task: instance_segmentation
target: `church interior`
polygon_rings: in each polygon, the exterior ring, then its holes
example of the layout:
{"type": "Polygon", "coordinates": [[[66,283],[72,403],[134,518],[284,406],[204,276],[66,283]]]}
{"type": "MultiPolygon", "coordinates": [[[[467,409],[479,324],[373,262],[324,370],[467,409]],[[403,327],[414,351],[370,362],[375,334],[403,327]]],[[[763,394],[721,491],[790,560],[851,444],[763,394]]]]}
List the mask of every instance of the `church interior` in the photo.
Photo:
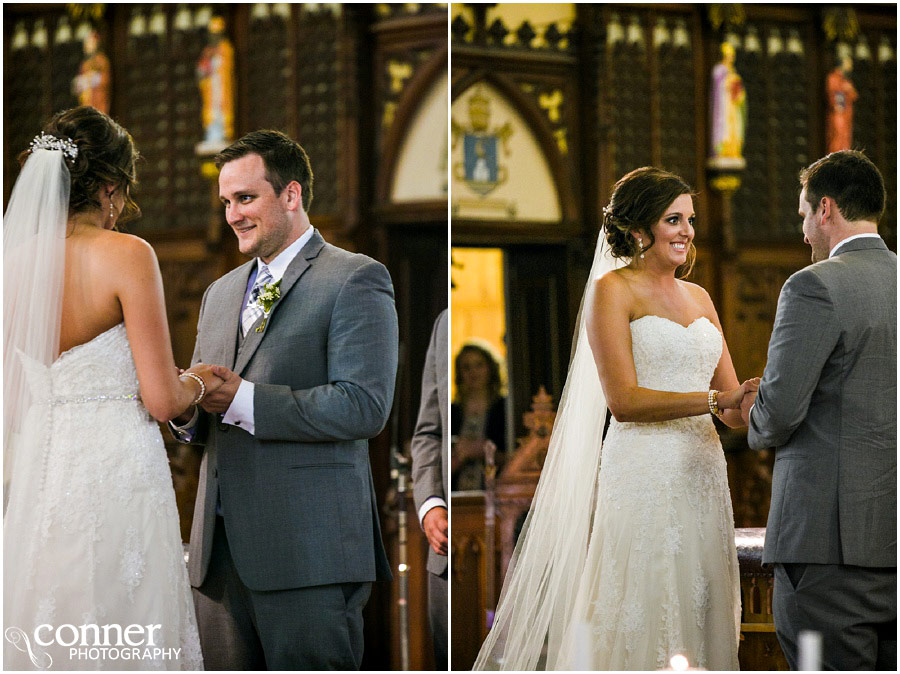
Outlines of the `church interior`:
{"type": "MultiPolygon", "coordinates": [[[[779,291],[787,277],[810,263],[798,216],[799,170],[834,149],[862,149],[884,175],[889,202],[878,229],[890,249],[896,252],[896,6],[886,5],[665,4],[462,4],[451,4],[451,365],[455,384],[464,382],[465,346],[478,345],[480,362],[500,366],[501,386],[493,398],[502,419],[485,433],[495,446],[475,458],[464,442],[457,442],[452,466],[476,465],[477,480],[452,473],[451,668],[470,669],[489,627],[519,529],[528,510],[547,449],[557,402],[566,378],[574,326],[605,207],[616,179],[633,169],[651,164],[678,173],[695,191],[697,259],[690,280],[705,287],[715,303],[740,381],[762,374],[779,291]],[[716,66],[739,76],[731,90],[742,124],[738,146],[711,148],[717,122],[711,84],[716,66]]],[[[717,426],[726,455],[741,568],[741,669],[787,669],[771,624],[771,571],[760,568],[759,551],[769,505],[774,453],[749,450],[745,431],[717,426]]],[[[464,422],[452,432],[466,434],[464,422]]],[[[458,387],[452,400],[463,403],[458,387]]]]}
{"type": "MultiPolygon", "coordinates": [[[[438,4],[105,4],[4,4],[4,204],[18,175],[17,157],[53,113],[85,103],[102,109],[130,131],[143,158],[138,163],[138,186],[133,195],[144,215],[124,229],[151,242],[160,263],[176,364],[190,365],[202,293],[213,280],[245,261],[223,214],[212,157],[223,146],[207,135],[208,93],[217,89],[233,102],[217,139],[235,140],[252,129],[281,129],[302,144],[309,155],[316,181],[310,221],[329,243],[371,256],[386,265],[392,277],[399,320],[401,354],[393,415],[385,430],[370,442],[370,457],[384,537],[396,582],[376,584],[366,609],[364,669],[431,669],[434,665],[426,616],[425,540],[417,521],[408,486],[408,447],[418,413],[422,370],[434,320],[447,303],[447,5],[438,4]],[[403,584],[399,582],[401,512],[405,514],[409,535],[403,584]],[[219,57],[220,72],[209,72],[210,53],[219,57]]],[[[164,429],[185,541],[190,533],[201,449],[175,443],[164,429]]]]}
{"type": "MultiPolygon", "coordinates": [[[[426,539],[420,528],[409,482],[409,447],[419,409],[422,370],[434,320],[450,301],[449,361],[452,410],[450,586],[450,669],[469,670],[488,631],[517,536],[534,495],[569,363],[572,338],[605,204],[618,177],[648,164],[678,173],[695,191],[697,261],[688,279],[704,287],[715,302],[739,380],[762,375],[780,289],[790,275],[810,263],[797,210],[799,170],[835,149],[862,149],[884,175],[888,205],[878,229],[891,251],[897,251],[897,5],[561,3],[254,3],[127,4],[5,3],[4,14],[3,206],[19,172],[17,157],[53,113],[85,103],[103,110],[130,131],[141,156],[135,198],[143,214],[123,230],[148,240],[159,259],[176,364],[190,365],[202,295],[213,280],[246,261],[223,215],[212,158],[223,144],[257,128],[281,129],[305,147],[316,178],[310,221],[328,242],[385,263],[393,280],[400,334],[400,357],[394,406],[389,424],[369,445],[383,535],[395,582],[375,584],[365,612],[364,670],[434,670],[427,614],[426,539]],[[489,379],[483,413],[489,442],[466,442],[459,387],[479,367],[489,379]],[[218,128],[209,119],[221,92],[230,103],[218,128]],[[727,120],[716,113],[715,93],[729,96],[727,120]],[[715,88],[715,69],[729,77],[730,88],[715,88]]],[[[772,571],[760,565],[761,538],[769,507],[774,453],[749,450],[745,431],[717,426],[727,461],[741,571],[741,670],[787,670],[772,621],[772,571]]],[[[184,541],[189,538],[202,449],[176,443],[164,428],[184,541]]]]}

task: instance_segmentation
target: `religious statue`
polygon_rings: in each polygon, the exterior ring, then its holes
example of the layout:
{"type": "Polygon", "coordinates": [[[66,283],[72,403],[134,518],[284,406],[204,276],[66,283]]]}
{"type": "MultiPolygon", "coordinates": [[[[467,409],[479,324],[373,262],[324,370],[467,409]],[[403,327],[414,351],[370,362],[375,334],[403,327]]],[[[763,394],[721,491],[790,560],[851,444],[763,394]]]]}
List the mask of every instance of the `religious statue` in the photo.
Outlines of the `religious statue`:
{"type": "Polygon", "coordinates": [[[197,66],[198,83],[202,99],[202,120],[204,135],[202,144],[213,150],[221,149],[234,139],[234,49],[225,35],[225,20],[217,16],[211,19],[208,26],[209,40],[201,53],[197,66]]]}
{"type": "Polygon", "coordinates": [[[111,71],[109,59],[99,48],[99,36],[96,30],[91,29],[85,36],[83,40],[83,46],[85,57],[79,68],[79,73],[72,82],[73,92],[77,97],[80,105],[91,106],[106,114],[110,112],[110,91],[111,71]]]}
{"type": "Polygon", "coordinates": [[[852,58],[848,55],[844,55],[840,61],[840,65],[830,72],[827,77],[826,84],[828,103],[827,126],[827,149],[829,153],[852,148],[853,105],[859,96],[849,76],[853,69],[852,58]]]}
{"type": "Polygon", "coordinates": [[[713,67],[712,74],[711,99],[711,151],[710,164],[725,168],[729,167],[742,168],[745,164],[742,152],[745,138],[747,117],[746,102],[746,94],[741,77],[734,68],[735,50],[731,43],[725,42],[721,45],[722,60],[713,67]]]}

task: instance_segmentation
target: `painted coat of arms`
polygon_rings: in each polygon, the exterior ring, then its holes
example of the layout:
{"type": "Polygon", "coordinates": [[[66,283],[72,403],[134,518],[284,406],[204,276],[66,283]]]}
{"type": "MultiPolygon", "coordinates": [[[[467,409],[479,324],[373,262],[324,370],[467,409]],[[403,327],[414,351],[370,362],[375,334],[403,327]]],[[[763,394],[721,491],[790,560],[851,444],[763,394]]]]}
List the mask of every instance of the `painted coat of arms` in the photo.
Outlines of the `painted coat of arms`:
{"type": "Polygon", "coordinates": [[[463,153],[462,162],[457,162],[454,167],[456,177],[464,182],[477,194],[484,197],[508,179],[508,168],[500,162],[501,148],[505,156],[509,154],[508,142],[513,130],[508,122],[501,127],[490,130],[490,100],[478,89],[469,100],[469,112],[470,124],[466,127],[451,119],[452,143],[455,148],[461,138],[463,153]]]}

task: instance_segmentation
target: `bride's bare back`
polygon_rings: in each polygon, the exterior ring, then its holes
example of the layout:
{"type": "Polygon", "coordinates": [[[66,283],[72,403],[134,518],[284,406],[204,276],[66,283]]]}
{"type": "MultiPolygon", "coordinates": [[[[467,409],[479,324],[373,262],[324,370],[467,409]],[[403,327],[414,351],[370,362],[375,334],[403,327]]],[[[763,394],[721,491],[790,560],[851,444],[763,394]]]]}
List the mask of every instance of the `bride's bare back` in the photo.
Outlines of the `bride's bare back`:
{"type": "Polygon", "coordinates": [[[87,342],[123,321],[123,313],[116,286],[117,276],[129,270],[120,270],[116,254],[125,242],[121,240],[124,235],[94,227],[78,227],[66,240],[64,284],[60,333],[60,353],[87,342]]]}
{"type": "Polygon", "coordinates": [[[162,421],[173,418],[188,406],[193,396],[192,385],[184,385],[178,381],[166,316],[162,280],[156,256],[151,246],[139,237],[87,225],[77,225],[67,238],[60,338],[60,353],[88,342],[124,320],[135,363],[144,404],[154,417],[162,421]]]}

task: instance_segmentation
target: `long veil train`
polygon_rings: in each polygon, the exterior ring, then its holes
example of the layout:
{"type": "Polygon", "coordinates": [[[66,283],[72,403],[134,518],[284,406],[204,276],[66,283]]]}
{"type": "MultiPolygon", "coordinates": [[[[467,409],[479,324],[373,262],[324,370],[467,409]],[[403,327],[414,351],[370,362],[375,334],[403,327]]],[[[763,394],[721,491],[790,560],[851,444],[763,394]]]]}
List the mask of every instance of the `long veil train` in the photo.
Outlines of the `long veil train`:
{"type": "Polygon", "coordinates": [[[604,233],[601,229],[588,280],[578,314],[575,345],[544,465],[535,495],[510,563],[495,616],[494,625],[483,644],[473,668],[477,670],[513,670],[556,669],[560,661],[562,640],[569,626],[588,546],[596,494],[606,402],[587,337],[585,309],[590,303],[595,281],[610,270],[626,265],[629,260],[613,258],[604,233]]]}

